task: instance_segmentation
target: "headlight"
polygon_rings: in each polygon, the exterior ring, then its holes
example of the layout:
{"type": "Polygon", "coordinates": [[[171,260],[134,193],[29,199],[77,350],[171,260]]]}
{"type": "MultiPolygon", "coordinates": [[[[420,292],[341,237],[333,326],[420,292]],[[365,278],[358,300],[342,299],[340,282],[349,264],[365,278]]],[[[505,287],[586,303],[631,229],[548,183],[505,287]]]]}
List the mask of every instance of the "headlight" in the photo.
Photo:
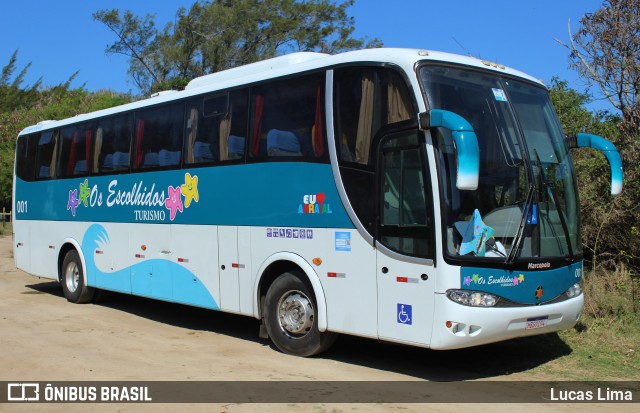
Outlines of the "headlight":
{"type": "Polygon", "coordinates": [[[576,283],[564,293],[568,296],[566,297],[572,298],[578,296],[583,293],[582,292],[582,288],[580,283],[576,283]]]}
{"type": "Polygon", "coordinates": [[[447,290],[447,296],[450,300],[463,305],[477,307],[492,307],[496,305],[499,299],[497,296],[485,292],[462,290],[447,290]]]}

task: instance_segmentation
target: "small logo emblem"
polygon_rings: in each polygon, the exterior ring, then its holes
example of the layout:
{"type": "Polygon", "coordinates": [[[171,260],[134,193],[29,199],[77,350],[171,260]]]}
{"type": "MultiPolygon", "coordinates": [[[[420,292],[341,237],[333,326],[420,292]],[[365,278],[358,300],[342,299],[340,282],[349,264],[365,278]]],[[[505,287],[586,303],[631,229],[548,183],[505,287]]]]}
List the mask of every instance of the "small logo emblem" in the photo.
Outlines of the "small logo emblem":
{"type": "Polygon", "coordinates": [[[39,383],[7,383],[7,401],[40,401],[39,387],[39,383]]]}
{"type": "Polygon", "coordinates": [[[412,325],[412,306],[410,305],[397,303],[397,322],[401,324],[412,325]]]}
{"type": "Polygon", "coordinates": [[[536,289],[535,294],[535,298],[536,300],[540,300],[542,298],[543,294],[543,288],[542,286],[538,286],[536,289]]]}

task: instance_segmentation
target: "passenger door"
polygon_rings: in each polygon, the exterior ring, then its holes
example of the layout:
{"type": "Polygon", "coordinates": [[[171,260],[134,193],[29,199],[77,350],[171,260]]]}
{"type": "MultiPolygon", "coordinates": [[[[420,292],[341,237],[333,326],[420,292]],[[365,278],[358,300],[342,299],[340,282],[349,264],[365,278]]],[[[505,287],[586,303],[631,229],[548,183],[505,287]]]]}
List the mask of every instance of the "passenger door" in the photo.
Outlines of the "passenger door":
{"type": "Polygon", "coordinates": [[[390,134],[382,138],[378,146],[377,189],[377,229],[376,233],[378,300],[378,334],[380,339],[426,346],[430,341],[433,320],[435,279],[433,217],[430,185],[425,153],[424,137],[414,129],[390,134]]]}

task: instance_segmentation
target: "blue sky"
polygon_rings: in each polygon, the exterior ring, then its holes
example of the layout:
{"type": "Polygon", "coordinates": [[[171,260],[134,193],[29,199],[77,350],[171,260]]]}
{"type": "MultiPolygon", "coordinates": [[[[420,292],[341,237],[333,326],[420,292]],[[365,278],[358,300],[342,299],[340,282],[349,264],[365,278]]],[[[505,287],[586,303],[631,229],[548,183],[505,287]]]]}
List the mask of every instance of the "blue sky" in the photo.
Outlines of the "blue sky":
{"type": "MultiPolygon", "coordinates": [[[[569,38],[567,24],[570,19],[573,33],[577,30],[581,16],[601,8],[602,0],[454,0],[446,1],[424,0],[358,0],[349,11],[356,21],[356,37],[379,37],[387,47],[414,47],[470,55],[498,62],[525,72],[548,83],[554,75],[568,81],[571,87],[581,91],[587,87],[568,66],[568,51],[553,39],[558,38],[566,42],[569,38]]],[[[115,36],[103,25],[93,20],[92,13],[100,9],[130,9],[137,15],[156,14],[156,26],[162,27],[174,18],[179,7],[189,7],[196,0],[60,0],[56,1],[36,0],[3,1],[0,19],[0,66],[6,65],[12,53],[18,48],[18,68],[32,62],[25,84],[31,84],[41,76],[45,85],[54,85],[66,81],[74,72],[80,71],[72,86],[84,85],[89,90],[111,89],[122,92],[138,92],[127,76],[128,63],[125,56],[105,54],[105,47],[115,41],[115,36]]],[[[592,109],[611,109],[605,102],[591,104],[592,109]]]]}

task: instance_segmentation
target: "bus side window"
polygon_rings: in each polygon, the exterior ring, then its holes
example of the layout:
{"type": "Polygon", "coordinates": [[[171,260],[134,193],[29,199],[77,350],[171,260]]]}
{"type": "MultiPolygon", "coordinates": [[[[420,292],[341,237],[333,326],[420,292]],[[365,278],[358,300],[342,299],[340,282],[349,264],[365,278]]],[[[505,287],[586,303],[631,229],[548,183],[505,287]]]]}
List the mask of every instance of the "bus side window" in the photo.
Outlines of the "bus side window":
{"type": "Polygon", "coordinates": [[[254,158],[279,157],[302,157],[315,159],[324,158],[325,152],[324,113],[324,76],[316,74],[255,87],[252,99],[252,126],[250,156],[254,158]]]}
{"type": "Polygon", "coordinates": [[[55,171],[57,147],[58,135],[58,130],[50,130],[44,132],[39,135],[36,152],[36,178],[41,179],[48,179],[55,178],[55,171]]]}
{"type": "Polygon", "coordinates": [[[246,90],[233,91],[230,95],[230,107],[229,111],[221,123],[220,132],[221,137],[220,142],[220,151],[221,161],[228,160],[234,160],[244,158],[245,146],[247,134],[248,114],[248,99],[246,90]]]}
{"type": "Polygon", "coordinates": [[[335,70],[334,99],[335,139],[341,173],[345,190],[356,215],[366,230],[373,235],[375,228],[375,161],[373,141],[380,128],[386,125],[401,122],[415,117],[417,112],[412,103],[411,94],[400,74],[394,70],[375,67],[351,67],[335,70]]]}
{"type": "Polygon", "coordinates": [[[99,122],[95,132],[94,148],[93,153],[93,173],[108,173],[128,170],[130,163],[130,153],[132,122],[132,117],[129,113],[104,119],[99,122]]]}
{"type": "Polygon", "coordinates": [[[88,124],[81,124],[61,129],[61,143],[62,145],[58,165],[58,177],[86,176],[89,172],[89,168],[91,145],[94,131],[92,126],[88,124]]]}
{"type": "Polygon", "coordinates": [[[382,126],[412,119],[417,115],[410,98],[411,95],[404,80],[395,70],[389,69],[367,68],[350,68],[337,71],[336,82],[336,142],[340,159],[345,162],[351,162],[363,165],[370,165],[372,158],[372,140],[382,126]]]}
{"type": "Polygon", "coordinates": [[[381,87],[380,70],[372,68],[360,68],[356,69],[348,69],[337,71],[336,82],[336,97],[337,101],[335,107],[337,111],[335,117],[337,124],[336,136],[338,153],[342,161],[351,162],[363,165],[369,165],[371,161],[371,142],[375,133],[379,129],[381,120],[381,87]]]}
{"type": "Polygon", "coordinates": [[[140,169],[159,167],[178,167],[181,161],[184,114],[184,103],[178,103],[140,111],[136,113],[135,168],[140,169]]]}
{"type": "Polygon", "coordinates": [[[186,122],[184,158],[186,164],[205,164],[231,160],[243,159],[246,136],[247,112],[247,100],[245,91],[234,91],[229,93],[196,99],[187,103],[187,118],[186,122]]]}
{"type": "Polygon", "coordinates": [[[36,155],[35,157],[36,145],[40,138],[40,134],[31,134],[33,135],[20,136],[17,143],[16,168],[16,175],[21,179],[25,181],[32,181],[34,178],[36,155]]]}

